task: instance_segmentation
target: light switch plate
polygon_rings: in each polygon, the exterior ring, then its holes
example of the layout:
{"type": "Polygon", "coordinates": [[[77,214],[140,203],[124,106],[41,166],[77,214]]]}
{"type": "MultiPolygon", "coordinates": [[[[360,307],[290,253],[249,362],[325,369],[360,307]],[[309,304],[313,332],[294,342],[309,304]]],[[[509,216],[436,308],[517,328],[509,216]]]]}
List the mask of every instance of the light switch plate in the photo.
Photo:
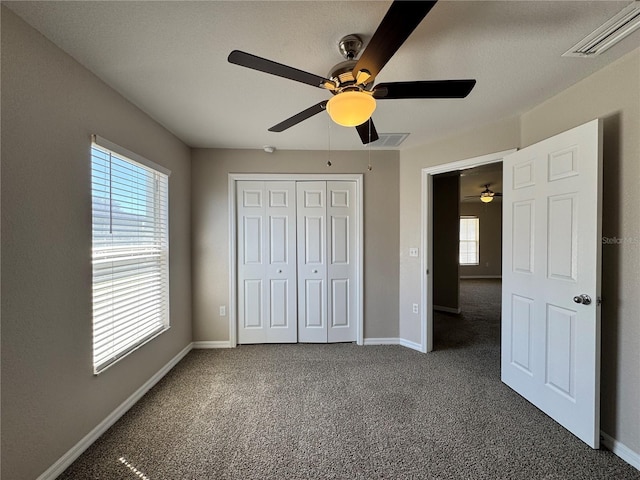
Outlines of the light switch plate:
{"type": "Polygon", "coordinates": [[[418,248],[414,247],[410,248],[409,249],[409,256],[412,257],[418,257],[418,252],[419,252],[418,248]]]}

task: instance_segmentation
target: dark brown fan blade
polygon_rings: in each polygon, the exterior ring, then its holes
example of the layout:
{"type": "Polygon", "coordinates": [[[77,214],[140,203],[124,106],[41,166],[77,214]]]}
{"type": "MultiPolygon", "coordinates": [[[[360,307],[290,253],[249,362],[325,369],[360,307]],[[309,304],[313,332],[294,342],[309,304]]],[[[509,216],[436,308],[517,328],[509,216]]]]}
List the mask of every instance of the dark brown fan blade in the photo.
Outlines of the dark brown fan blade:
{"type": "Polygon", "coordinates": [[[354,79],[359,71],[366,70],[371,76],[368,81],[372,81],[432,8],[437,1],[400,1],[396,0],[391,6],[365,49],[353,70],[354,79]]]}
{"type": "Polygon", "coordinates": [[[228,62],[248,68],[260,71],[292,80],[317,87],[322,88],[328,88],[325,84],[334,85],[331,81],[319,76],[263,58],[242,51],[234,50],[228,55],[228,62]]]}
{"type": "Polygon", "coordinates": [[[310,107],[295,115],[272,127],[268,129],[268,131],[275,132],[281,132],[311,117],[325,110],[327,101],[323,101],[311,107],[310,107]]]}
{"type": "Polygon", "coordinates": [[[367,145],[366,144],[374,142],[379,139],[379,137],[372,119],[370,119],[360,125],[356,126],[357,131],[363,144],[367,145]]]}
{"type": "Polygon", "coordinates": [[[374,97],[377,99],[405,99],[428,98],[464,98],[469,94],[476,84],[476,80],[469,79],[463,80],[418,81],[408,82],[403,82],[383,83],[379,84],[374,87],[374,97]]]}

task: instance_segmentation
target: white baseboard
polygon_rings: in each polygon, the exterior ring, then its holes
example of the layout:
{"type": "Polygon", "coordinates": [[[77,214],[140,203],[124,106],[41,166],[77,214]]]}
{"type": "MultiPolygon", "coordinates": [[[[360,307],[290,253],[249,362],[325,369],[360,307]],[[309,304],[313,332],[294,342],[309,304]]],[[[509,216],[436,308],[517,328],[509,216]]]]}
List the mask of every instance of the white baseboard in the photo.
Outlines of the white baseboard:
{"type": "Polygon", "coordinates": [[[461,312],[460,308],[454,308],[441,306],[433,305],[433,310],[440,311],[448,313],[460,314],[461,312]]]}
{"type": "Polygon", "coordinates": [[[383,337],[381,338],[364,338],[364,346],[371,345],[400,345],[400,339],[395,337],[383,337]]]}
{"type": "Polygon", "coordinates": [[[400,345],[415,350],[419,352],[423,352],[422,345],[418,343],[417,343],[404,339],[400,339],[400,345]]]}
{"type": "Polygon", "coordinates": [[[400,338],[394,337],[385,337],[381,338],[364,338],[364,345],[399,345],[422,352],[422,347],[420,344],[400,338]]]}
{"type": "Polygon", "coordinates": [[[500,279],[503,277],[500,275],[462,275],[458,278],[463,279],[500,279]]]}
{"type": "Polygon", "coordinates": [[[640,470],[640,453],[634,451],[619,441],[613,438],[609,435],[601,431],[600,433],[603,445],[617,456],[635,468],[640,470]]]}
{"type": "Polygon", "coordinates": [[[197,341],[192,344],[194,349],[208,349],[227,348],[231,348],[231,345],[229,341],[197,341]]]}
{"type": "Polygon", "coordinates": [[[192,344],[189,344],[129,397],[90,432],[48,469],[39,476],[36,480],[54,480],[67,468],[89,447],[121,417],[149,390],[171,370],[192,348],[192,344]]]}

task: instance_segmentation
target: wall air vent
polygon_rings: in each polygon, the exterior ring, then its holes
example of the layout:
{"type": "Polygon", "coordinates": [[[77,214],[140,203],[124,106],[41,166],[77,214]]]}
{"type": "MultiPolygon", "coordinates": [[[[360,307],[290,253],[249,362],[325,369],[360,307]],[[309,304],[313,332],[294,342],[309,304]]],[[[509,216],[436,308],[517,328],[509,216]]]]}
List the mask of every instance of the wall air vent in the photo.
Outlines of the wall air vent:
{"type": "Polygon", "coordinates": [[[409,135],[409,133],[379,133],[379,138],[375,142],[371,142],[370,146],[380,148],[385,148],[396,147],[400,145],[409,135]]]}
{"type": "Polygon", "coordinates": [[[591,57],[599,55],[617,43],[640,27],[640,0],[636,0],[616,15],[562,55],[564,57],[591,57]]]}

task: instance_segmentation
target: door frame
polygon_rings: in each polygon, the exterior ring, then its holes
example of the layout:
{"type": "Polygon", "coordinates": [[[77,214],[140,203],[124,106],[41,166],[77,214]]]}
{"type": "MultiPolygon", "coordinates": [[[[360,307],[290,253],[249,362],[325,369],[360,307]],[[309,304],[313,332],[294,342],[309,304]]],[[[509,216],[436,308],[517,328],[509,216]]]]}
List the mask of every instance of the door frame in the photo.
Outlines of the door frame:
{"type": "Polygon", "coordinates": [[[356,185],[356,197],[358,204],[356,210],[356,283],[355,289],[356,303],[356,344],[364,345],[363,311],[364,298],[363,279],[363,254],[364,250],[363,227],[364,208],[363,201],[363,174],[297,174],[275,173],[228,173],[229,240],[229,297],[228,301],[229,333],[229,347],[233,348],[237,347],[237,253],[236,248],[237,244],[236,193],[237,181],[353,181],[356,185]]]}
{"type": "Polygon", "coordinates": [[[433,182],[433,175],[471,168],[483,165],[500,162],[505,156],[518,150],[516,147],[507,150],[443,164],[421,169],[421,247],[423,254],[420,258],[421,265],[420,298],[420,319],[421,331],[419,347],[419,351],[423,353],[431,352],[433,348],[433,278],[432,274],[433,264],[433,244],[431,240],[433,233],[433,204],[432,200],[433,182]]]}

